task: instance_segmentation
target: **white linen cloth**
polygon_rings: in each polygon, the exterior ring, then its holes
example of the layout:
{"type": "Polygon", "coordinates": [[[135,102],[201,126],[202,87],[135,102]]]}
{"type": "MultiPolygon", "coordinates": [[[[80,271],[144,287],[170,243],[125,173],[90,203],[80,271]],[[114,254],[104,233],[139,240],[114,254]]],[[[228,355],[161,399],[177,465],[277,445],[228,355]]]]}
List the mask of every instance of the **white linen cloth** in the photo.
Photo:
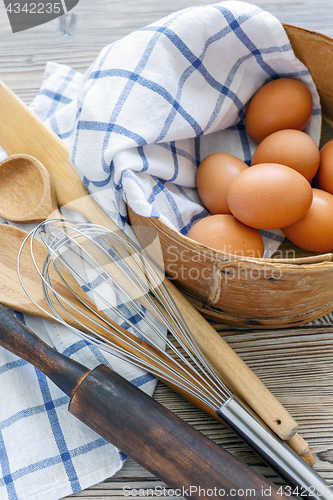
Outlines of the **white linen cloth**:
{"type": "MultiPolygon", "coordinates": [[[[295,58],[284,29],[274,17],[249,3],[230,1],[214,5],[193,7],[175,13],[120,40],[105,48],[84,76],[63,65],[48,63],[41,89],[32,106],[33,110],[72,148],[72,161],[85,184],[108,214],[122,227],[126,227],[126,202],[141,215],[161,217],[167,224],[186,235],[193,222],[207,213],[200,203],[195,187],[195,175],[198,164],[209,153],[223,151],[233,154],[249,163],[255,145],[247,136],[244,126],[244,114],[248,100],[262,84],[280,75],[301,79],[312,90],[314,109],[307,131],[318,143],[320,134],[320,110],[318,96],[308,70],[295,58]]],[[[123,465],[124,455],[78,422],[67,411],[68,399],[36,369],[0,348],[0,458],[1,462],[0,495],[1,500],[56,500],[101,481],[115,473],[123,465]]],[[[150,376],[118,361],[85,342],[63,327],[19,315],[22,320],[55,348],[91,368],[102,362],[108,363],[127,378],[151,394],[155,383],[150,376]]],[[[278,232],[265,232],[268,241],[278,245],[283,236],[278,232]]]]}
{"type": "MultiPolygon", "coordinates": [[[[254,93],[265,83],[278,77],[296,78],[307,84],[311,91],[314,103],[313,114],[306,131],[319,144],[321,125],[321,115],[318,94],[309,72],[295,56],[283,27],[273,16],[248,3],[229,1],[214,5],[185,9],[140,30],[105,48],[84,77],[78,101],[78,113],[73,140],[72,161],[87,186],[102,206],[121,227],[126,223],[126,203],[137,213],[144,216],[159,217],[171,227],[186,235],[193,222],[209,214],[201,204],[195,185],[196,170],[201,160],[210,153],[221,151],[232,154],[249,164],[256,145],[247,135],[244,125],[246,105],[254,93]]],[[[282,232],[278,231],[262,231],[267,249],[272,253],[283,239],[282,232]]]]}

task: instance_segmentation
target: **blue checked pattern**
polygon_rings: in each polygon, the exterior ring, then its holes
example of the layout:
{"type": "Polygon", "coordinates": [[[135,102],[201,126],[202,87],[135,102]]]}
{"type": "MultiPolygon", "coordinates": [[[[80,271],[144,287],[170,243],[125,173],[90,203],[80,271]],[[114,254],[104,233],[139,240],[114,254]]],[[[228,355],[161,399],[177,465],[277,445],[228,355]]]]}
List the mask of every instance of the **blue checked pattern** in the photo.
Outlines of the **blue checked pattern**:
{"type": "MultiPolygon", "coordinates": [[[[315,108],[307,131],[318,143],[320,132],[320,111],[318,95],[307,69],[295,58],[283,28],[277,20],[267,13],[247,3],[230,1],[214,5],[190,8],[173,14],[122,39],[105,48],[84,76],[64,65],[49,63],[46,68],[44,82],[31,108],[71,147],[73,162],[85,184],[105,210],[122,227],[126,227],[128,204],[141,215],[158,217],[185,235],[196,220],[206,215],[195,189],[195,175],[198,164],[209,153],[223,151],[235,155],[249,163],[255,145],[247,136],[244,125],[244,115],[247,103],[255,91],[264,83],[279,76],[289,76],[303,81],[311,88],[315,108]]],[[[121,467],[126,456],[74,419],[67,411],[68,398],[31,365],[0,348],[0,461],[1,465],[0,500],[54,500],[79,491],[112,475],[121,467]]],[[[123,363],[88,344],[63,327],[20,315],[20,319],[61,352],[91,368],[104,361],[151,395],[156,384],[150,375],[123,363]]],[[[282,240],[281,232],[263,231],[265,244],[275,249],[282,240]]]]}
{"type": "MultiPolygon", "coordinates": [[[[223,151],[235,155],[249,164],[256,145],[247,135],[244,124],[246,105],[257,89],[269,80],[284,76],[300,79],[310,87],[314,102],[313,116],[306,130],[318,143],[320,134],[321,115],[318,95],[308,70],[295,57],[283,27],[275,18],[255,6],[241,2],[229,1],[214,5],[194,7],[173,14],[105,48],[85,76],[81,86],[78,102],[78,115],[72,139],[72,160],[87,187],[103,207],[120,226],[125,227],[127,219],[126,203],[143,216],[159,217],[171,227],[186,235],[192,223],[208,214],[199,200],[195,185],[196,169],[201,160],[211,152],[223,151]]],[[[274,251],[283,239],[281,231],[264,231],[264,236],[267,250],[274,251]]]]}

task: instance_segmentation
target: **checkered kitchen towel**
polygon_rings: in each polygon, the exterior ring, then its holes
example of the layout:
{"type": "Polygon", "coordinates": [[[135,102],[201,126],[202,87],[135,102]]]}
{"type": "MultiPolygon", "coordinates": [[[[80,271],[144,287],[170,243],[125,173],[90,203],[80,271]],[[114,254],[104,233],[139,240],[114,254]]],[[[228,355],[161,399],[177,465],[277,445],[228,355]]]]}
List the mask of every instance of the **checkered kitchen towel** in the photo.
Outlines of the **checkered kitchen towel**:
{"type": "MultiPolygon", "coordinates": [[[[231,1],[214,5],[194,7],[173,14],[106,47],[83,77],[69,67],[52,63],[47,66],[42,89],[33,104],[33,109],[58,135],[72,146],[72,160],[87,187],[102,206],[119,225],[126,228],[126,202],[141,215],[161,217],[167,224],[185,234],[193,222],[206,214],[197,195],[194,182],[197,165],[208,154],[215,151],[229,152],[248,162],[255,145],[247,137],[244,126],[244,107],[254,92],[268,80],[281,76],[289,76],[303,80],[311,89],[315,106],[307,131],[318,143],[320,132],[320,112],[318,96],[308,71],[294,56],[283,28],[275,18],[251,4],[231,1]]],[[[75,420],[67,411],[67,398],[35,369],[7,352],[0,350],[0,455],[2,475],[0,479],[0,498],[4,500],[54,500],[98,482],[111,475],[123,464],[123,455],[75,420]]],[[[21,318],[58,350],[91,367],[106,361],[139,386],[152,393],[153,387],[149,375],[136,372],[81,340],[61,327],[29,318],[21,318]]],[[[268,241],[280,242],[282,235],[268,233],[268,241]]]]}
{"type": "MultiPolygon", "coordinates": [[[[121,226],[126,223],[126,203],[143,216],[159,217],[171,227],[186,235],[193,222],[209,214],[202,206],[195,188],[196,169],[202,159],[210,153],[221,151],[233,154],[249,164],[256,144],[247,136],[244,125],[245,105],[256,91],[267,81],[282,76],[300,79],[310,87],[313,96],[314,106],[312,119],[306,130],[318,144],[321,124],[319,98],[308,70],[295,58],[285,31],[279,22],[269,14],[248,3],[231,1],[204,7],[191,8],[171,15],[105,48],[85,76],[78,102],[79,109],[72,150],[72,160],[88,189],[96,195],[100,203],[121,226]]],[[[265,233],[271,241],[281,242],[281,231],[265,233]]]]}

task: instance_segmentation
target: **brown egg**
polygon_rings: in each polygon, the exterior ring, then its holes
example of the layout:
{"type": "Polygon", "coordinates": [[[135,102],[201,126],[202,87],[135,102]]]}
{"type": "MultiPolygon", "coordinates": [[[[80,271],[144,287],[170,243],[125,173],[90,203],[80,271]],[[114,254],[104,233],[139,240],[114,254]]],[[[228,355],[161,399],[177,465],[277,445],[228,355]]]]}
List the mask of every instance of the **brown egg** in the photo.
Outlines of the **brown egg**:
{"type": "Polygon", "coordinates": [[[332,139],[324,145],[320,152],[321,160],[319,169],[317,174],[317,178],[318,184],[320,188],[332,194],[333,194],[333,139],[332,139]]]}
{"type": "Polygon", "coordinates": [[[313,200],[310,208],[304,217],[295,223],[287,227],[282,228],[283,232],[288,239],[296,245],[306,250],[314,252],[327,252],[333,250],[333,195],[322,190],[318,189],[313,189],[313,200]]]}
{"type": "Polygon", "coordinates": [[[223,253],[249,257],[262,257],[264,252],[264,244],[260,233],[255,229],[248,227],[237,220],[233,215],[227,214],[212,215],[200,220],[193,225],[188,233],[188,237],[206,246],[223,253]]]}
{"type": "Polygon", "coordinates": [[[238,175],[231,183],[228,193],[228,204],[234,216],[246,225],[259,229],[276,229],[292,224],[304,216],[309,209],[312,201],[312,190],[310,184],[301,174],[286,166],[273,163],[266,163],[252,166],[238,175]]]}
{"type": "Polygon", "coordinates": [[[204,205],[211,214],[231,214],[227,201],[227,192],[230,184],[235,177],[242,171],[249,167],[244,162],[232,155],[224,153],[213,153],[205,158],[200,164],[197,171],[196,179],[196,183],[199,195],[204,205]]]}
{"type": "Polygon", "coordinates": [[[318,147],[314,140],[307,134],[298,130],[286,129],[275,132],[263,139],[256,149],[252,158],[251,165],[262,163],[277,163],[285,165],[299,172],[309,181],[313,179],[319,167],[320,161],[320,152],[318,147]]]}
{"type": "Polygon", "coordinates": [[[248,134],[254,141],[259,142],[269,135],[279,130],[288,129],[292,129],[303,130],[307,124],[312,114],[313,104],[311,93],[305,84],[298,80],[289,78],[282,78],[272,81],[260,88],[251,99],[246,112],[245,124],[248,134]]]}

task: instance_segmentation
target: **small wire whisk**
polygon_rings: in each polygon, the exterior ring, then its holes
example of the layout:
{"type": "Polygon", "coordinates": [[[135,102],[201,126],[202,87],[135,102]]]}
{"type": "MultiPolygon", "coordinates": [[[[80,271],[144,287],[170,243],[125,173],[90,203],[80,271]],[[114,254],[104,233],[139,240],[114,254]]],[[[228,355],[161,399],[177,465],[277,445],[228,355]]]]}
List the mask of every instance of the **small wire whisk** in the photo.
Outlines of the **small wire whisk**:
{"type": "Polygon", "coordinates": [[[328,485],[318,474],[237,400],[228,387],[221,381],[214,368],[202,353],[197,342],[163,280],[164,274],[141,247],[123,235],[100,226],[86,223],[72,223],[62,220],[48,220],[41,224],[27,236],[21,248],[18,259],[18,274],[24,290],[37,307],[42,308],[30,293],[22,276],[20,265],[23,248],[30,242],[30,253],[36,269],[41,279],[45,298],[49,309],[46,313],[88,341],[126,361],[148,371],[177,390],[209,413],[214,413],[256,451],[291,487],[301,491],[302,495],[318,499],[333,499],[333,494],[328,485]],[[41,239],[47,250],[46,257],[41,268],[34,251],[36,239],[41,239]]]}

